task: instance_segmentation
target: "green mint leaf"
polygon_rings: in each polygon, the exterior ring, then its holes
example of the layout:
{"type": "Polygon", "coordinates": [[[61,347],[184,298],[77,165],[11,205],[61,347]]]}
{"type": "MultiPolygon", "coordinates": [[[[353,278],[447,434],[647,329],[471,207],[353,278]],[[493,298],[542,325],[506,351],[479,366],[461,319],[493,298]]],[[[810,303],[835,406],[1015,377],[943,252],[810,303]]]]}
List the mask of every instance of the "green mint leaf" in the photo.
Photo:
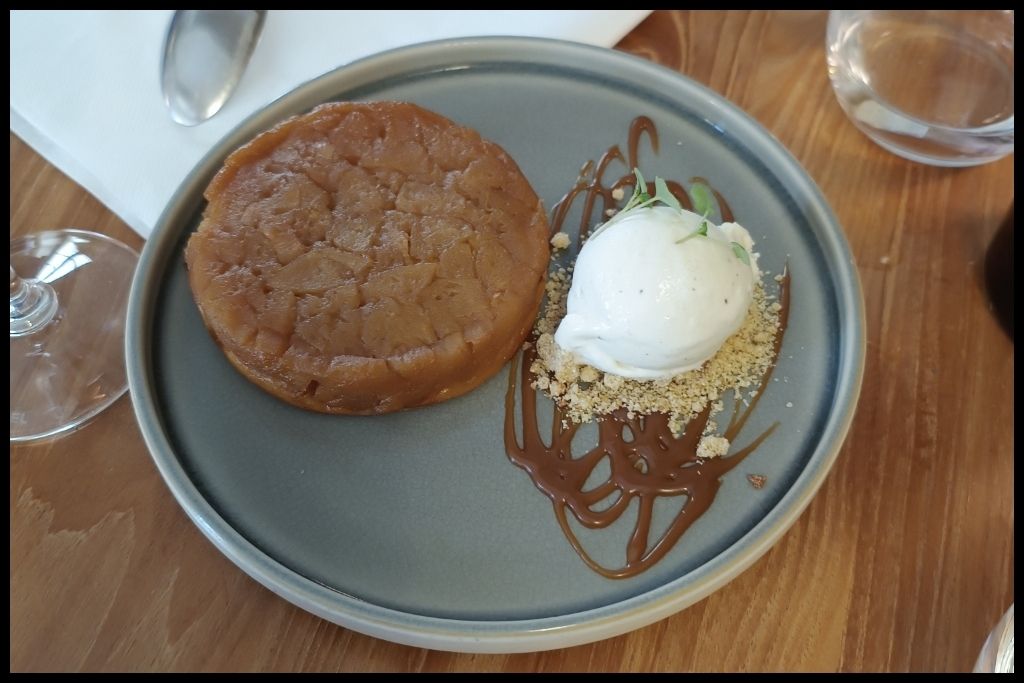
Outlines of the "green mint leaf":
{"type": "Polygon", "coordinates": [[[694,237],[707,237],[708,229],[708,225],[707,221],[701,221],[697,229],[674,243],[681,244],[694,237]]]}
{"type": "Polygon", "coordinates": [[[690,186],[689,193],[692,199],[695,212],[706,216],[710,214],[713,208],[713,199],[707,187],[700,183],[696,183],[690,186]]]}
{"type": "Polygon", "coordinates": [[[733,241],[731,245],[733,252],[739,260],[748,266],[750,265],[750,258],[748,253],[744,247],[737,242],[733,241]]]}
{"type": "Polygon", "coordinates": [[[636,184],[635,191],[643,195],[647,195],[647,184],[642,174],[639,169],[635,167],[634,172],[636,179],[636,184]]]}
{"type": "Polygon", "coordinates": [[[646,183],[642,175],[638,169],[634,167],[634,173],[636,177],[636,182],[634,188],[633,194],[627,203],[623,207],[620,212],[624,212],[635,208],[640,204],[650,199],[650,197],[646,191],[646,183]]]}
{"type": "Polygon", "coordinates": [[[664,180],[660,177],[655,177],[656,198],[664,204],[670,207],[681,211],[682,207],[676,197],[672,194],[664,180]]]}

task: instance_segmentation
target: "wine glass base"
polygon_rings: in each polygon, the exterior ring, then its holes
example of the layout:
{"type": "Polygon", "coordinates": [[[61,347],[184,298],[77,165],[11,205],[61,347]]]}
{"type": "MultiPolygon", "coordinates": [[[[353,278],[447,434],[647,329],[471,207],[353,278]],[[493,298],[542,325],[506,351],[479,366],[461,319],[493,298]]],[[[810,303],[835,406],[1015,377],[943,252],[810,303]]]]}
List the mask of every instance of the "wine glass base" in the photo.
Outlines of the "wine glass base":
{"type": "Polygon", "coordinates": [[[110,405],[127,391],[127,383],[124,357],[124,332],[128,293],[138,258],[137,253],[122,243],[97,233],[71,229],[37,233],[11,241],[10,263],[20,277],[42,281],[50,285],[56,293],[59,308],[51,321],[28,335],[11,337],[10,376],[10,442],[26,442],[55,437],[79,428],[110,405]]]}

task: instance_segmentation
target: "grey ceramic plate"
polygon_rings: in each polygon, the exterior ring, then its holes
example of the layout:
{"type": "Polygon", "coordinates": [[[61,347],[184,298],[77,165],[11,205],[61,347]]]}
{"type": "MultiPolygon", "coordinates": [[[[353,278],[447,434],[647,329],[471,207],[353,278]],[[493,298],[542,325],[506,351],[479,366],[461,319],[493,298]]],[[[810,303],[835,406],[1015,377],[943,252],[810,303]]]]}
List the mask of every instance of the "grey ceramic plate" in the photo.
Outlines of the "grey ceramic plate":
{"type": "MultiPolygon", "coordinates": [[[[249,119],[213,149],[182,184],[145,248],[131,294],[127,345],[130,385],[138,419],[154,459],[177,500],[207,537],[245,572],[289,601],[339,624],[396,642],[460,651],[526,651],[568,646],[616,635],[665,617],[716,590],[761,556],[795,520],[822,482],[844,438],[859,393],[864,347],[862,300],[854,266],[840,228],[816,186],[780,144],[746,115],[711,91],[670,71],[620,53],[565,43],[530,39],[488,38],[426,44],[376,55],[305,84],[249,119]],[[652,117],[661,131],[661,154],[640,153],[644,172],[675,178],[703,175],[728,196],[737,217],[757,239],[763,266],[777,273],[788,259],[793,276],[791,321],[775,377],[747,427],[748,436],[779,420],[782,427],[742,465],[725,477],[716,502],[663,561],[633,579],[610,581],[588,570],[574,553],[555,521],[550,503],[505,455],[501,440],[506,371],[466,396],[432,407],[381,417],[336,417],[305,412],[274,399],[243,379],[227,362],[205,330],[188,288],[181,252],[205,205],[201,193],[225,156],[263,129],[327,100],[410,100],[477,130],[510,152],[549,207],[571,186],[582,163],[625,139],[629,122],[640,113],[652,117]],[[767,474],[768,486],[755,492],[743,473],[767,474]]],[[[623,542],[612,534],[595,540],[599,554],[623,542]]]]}

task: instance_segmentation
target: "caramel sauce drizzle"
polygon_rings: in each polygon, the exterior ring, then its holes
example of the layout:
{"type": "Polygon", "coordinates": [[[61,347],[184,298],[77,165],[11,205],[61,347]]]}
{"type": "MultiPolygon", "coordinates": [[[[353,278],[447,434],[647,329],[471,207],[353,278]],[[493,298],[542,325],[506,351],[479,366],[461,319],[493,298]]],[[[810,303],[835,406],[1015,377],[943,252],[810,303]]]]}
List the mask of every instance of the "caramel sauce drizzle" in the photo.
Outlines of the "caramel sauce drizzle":
{"type": "MultiPolygon", "coordinates": [[[[720,478],[755,450],[778,426],[777,421],[748,444],[727,456],[709,459],[697,458],[697,447],[710,416],[710,404],[687,424],[684,434],[677,439],[671,432],[666,414],[630,417],[621,408],[598,422],[598,444],[578,457],[573,456],[573,440],[580,426],[572,423],[557,403],[554,407],[549,444],[542,437],[537,415],[537,391],[531,386],[529,369],[536,356],[536,344],[530,344],[519,360],[513,358],[506,395],[504,434],[506,452],[513,463],[527,471],[536,486],[551,500],[557,521],[575,551],[592,570],[610,579],[628,578],[644,571],[664,557],[687,530],[709,508],[719,488],[720,478]],[[569,522],[568,512],[586,529],[603,529],[621,518],[634,498],[639,500],[637,519],[627,545],[625,565],[610,569],[596,562],[584,548],[569,522]],[[650,534],[656,498],[686,496],[681,509],[660,537],[651,542],[650,534]],[[610,475],[594,488],[584,489],[597,466],[607,457],[610,475]],[[521,396],[522,442],[516,434],[516,388],[521,396]],[[607,500],[611,502],[601,510],[596,507],[607,500]]],[[[579,240],[586,236],[594,208],[600,199],[603,211],[615,206],[612,190],[634,186],[640,137],[646,135],[654,152],[658,152],[658,135],[654,122],[642,115],[633,120],[630,127],[627,159],[617,145],[610,148],[596,162],[586,162],[575,185],[552,209],[552,232],[560,231],[575,200],[583,195],[583,210],[578,230],[579,240]],[[630,171],[606,187],[603,176],[613,161],[624,162],[630,171]]],[[[773,359],[753,398],[743,407],[738,399],[723,435],[732,443],[741,432],[770,379],[788,322],[790,279],[787,271],[780,286],[780,330],[775,340],[773,359]]],[[[685,208],[692,208],[687,192],[678,182],[666,183],[685,208]]],[[[732,212],[721,193],[711,188],[720,206],[723,222],[733,220],[732,212]]],[[[702,178],[692,178],[691,182],[710,183],[702,178]]]]}

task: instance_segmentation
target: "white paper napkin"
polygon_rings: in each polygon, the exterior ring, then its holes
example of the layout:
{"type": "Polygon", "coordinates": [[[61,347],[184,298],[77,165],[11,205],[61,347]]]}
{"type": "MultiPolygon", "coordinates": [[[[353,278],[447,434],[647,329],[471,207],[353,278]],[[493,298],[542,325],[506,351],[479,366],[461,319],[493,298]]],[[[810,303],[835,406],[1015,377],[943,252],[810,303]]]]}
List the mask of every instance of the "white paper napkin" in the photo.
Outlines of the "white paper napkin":
{"type": "Polygon", "coordinates": [[[56,166],[86,188],[144,237],[148,235],[174,190],[204,153],[245,117],[304,82],[345,63],[386,49],[435,39],[487,35],[513,35],[559,38],[611,48],[650,11],[270,11],[259,45],[235,93],[216,117],[189,129],[172,123],[164,106],[158,78],[162,44],[172,11],[16,11],[10,14],[10,129],[56,166]]]}

